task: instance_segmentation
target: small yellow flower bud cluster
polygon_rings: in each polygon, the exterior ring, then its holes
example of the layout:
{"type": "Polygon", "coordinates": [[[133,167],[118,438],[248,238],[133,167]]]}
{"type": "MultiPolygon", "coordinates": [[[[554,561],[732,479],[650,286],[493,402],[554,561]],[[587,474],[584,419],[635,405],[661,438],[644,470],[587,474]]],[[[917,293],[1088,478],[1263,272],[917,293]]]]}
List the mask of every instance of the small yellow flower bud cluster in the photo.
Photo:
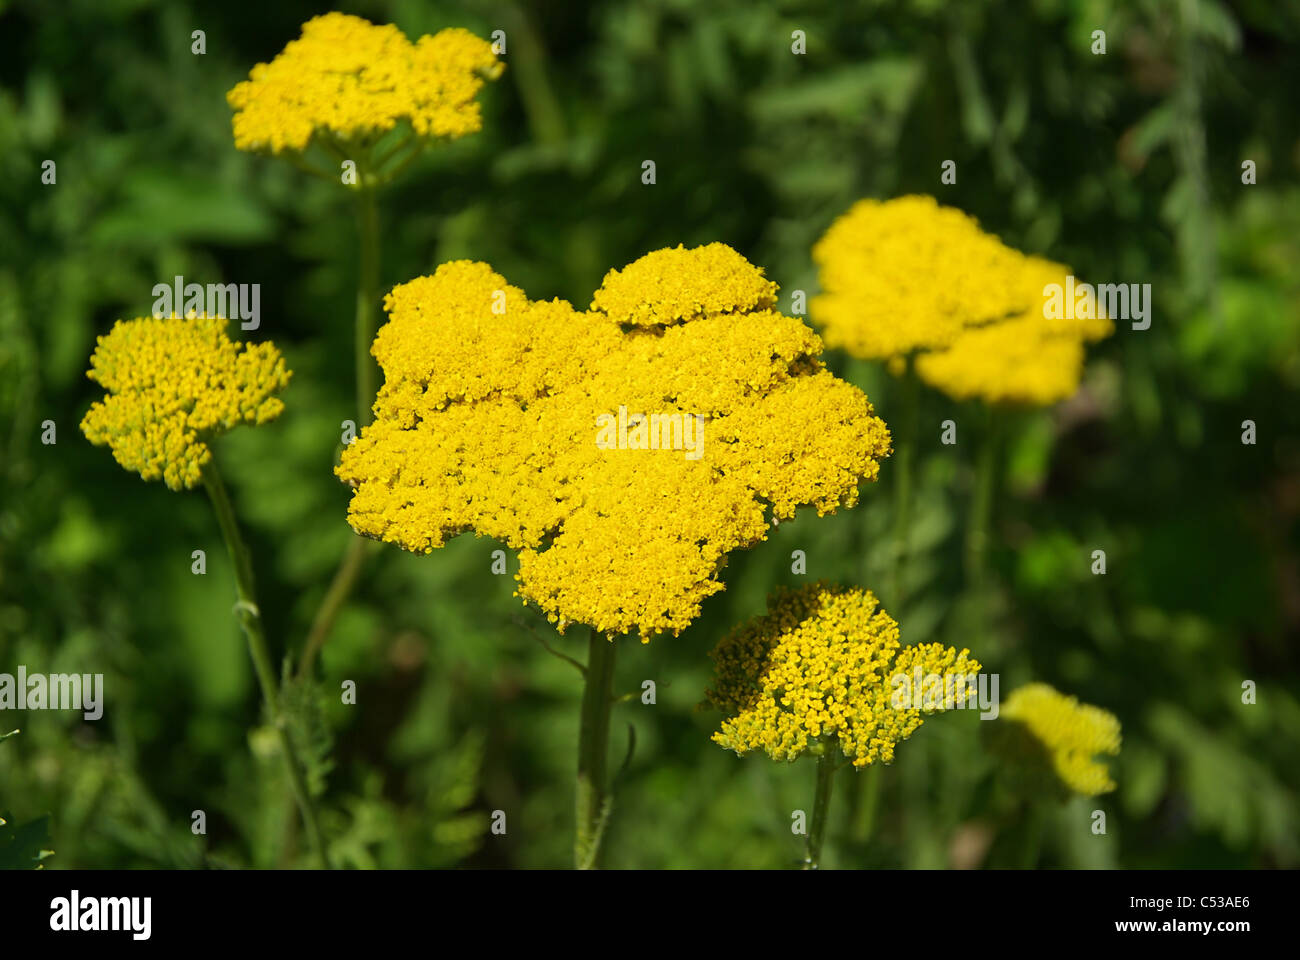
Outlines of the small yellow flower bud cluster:
{"type": "Polygon", "coordinates": [[[857,502],[859,483],[876,479],[880,460],[890,452],[889,433],[864,394],[822,368],[820,339],[802,322],[773,311],[776,287],[734,250],[715,245],[657,251],[606,277],[587,312],[563,300],[533,301],[485,264],[459,260],[392,290],[385,303],[389,318],[372,347],[386,378],[375,405],[376,419],[344,452],[337,474],[354,488],[348,520],[358,533],[426,553],[465,531],[495,537],[521,552],[517,595],[539,607],[561,629],[575,621],[610,633],[682,631],[699,612],[702,600],[724,588],[718,576],[729,552],[765,540],[771,519],[788,519],[801,504],[825,513],[857,502]],[[703,440],[690,458],[668,444],[642,450],[598,441],[598,423],[622,409],[701,419],[703,440]]]}
{"type": "Polygon", "coordinates": [[[299,39],[290,42],[271,63],[255,65],[248,80],[237,84],[226,96],[234,110],[233,129],[236,147],[243,150],[304,151],[319,130],[347,139],[382,134],[405,119],[418,137],[458,138],[481,129],[480,108],[475,98],[486,77],[498,76],[503,68],[487,42],[465,30],[454,27],[411,43],[394,25],[377,26],[355,16],[334,12],[308,20],[299,39]]]}
{"type": "Polygon", "coordinates": [[[275,394],[287,386],[291,376],[278,349],[270,342],[253,345],[232,342],[226,334],[226,319],[171,317],[118,321],[108,335],[99,336],[87,376],[107,390],[107,396],[91,405],[80,426],[93,445],[109,445],[118,464],[148,480],[162,479],[171,490],[189,489],[200,483],[202,467],[212,458],[207,441],[241,424],[262,424],[279,416],[284,404],[275,394]]]}
{"type": "Polygon", "coordinates": [[[892,763],[897,743],[907,739],[923,722],[923,714],[958,707],[976,693],[975,685],[947,684],[960,692],[954,697],[923,701],[915,708],[911,681],[917,672],[928,678],[970,677],[982,668],[968,653],[938,643],[901,646],[898,624],[881,608],[871,591],[816,583],[794,590],[781,588],[768,600],[768,614],[746,622],[726,636],[710,654],[715,662],[715,684],[706,694],[709,702],[726,716],[712,740],[742,755],[759,748],[775,760],[792,761],[823,743],[836,743],[858,769],[876,762],[892,763]]]}
{"type": "Polygon", "coordinates": [[[1047,684],[1033,683],[1019,688],[1007,698],[1000,710],[1002,720],[1019,726],[1032,738],[1037,749],[1020,751],[1020,760],[1042,761],[1049,764],[1062,785],[1071,791],[1086,796],[1094,796],[1114,790],[1116,786],[1105,764],[1095,759],[1099,754],[1114,755],[1119,753],[1121,741],[1120,723],[1114,715],[1098,707],[1080,703],[1076,698],[1062,694],[1047,684]]]}
{"type": "Polygon", "coordinates": [[[976,220],[927,196],[906,196],[889,201],[861,200],[835,222],[812,250],[824,292],[810,302],[812,316],[824,331],[827,343],[860,358],[889,360],[895,369],[903,357],[913,354],[920,379],[958,400],[979,399],[991,403],[1049,405],[1074,393],[1082,374],[1085,343],[1110,335],[1113,325],[1094,303],[1091,317],[1046,318],[1044,312],[1046,285],[1064,284],[1069,268],[1018,252],[980,229],[976,220]]]}

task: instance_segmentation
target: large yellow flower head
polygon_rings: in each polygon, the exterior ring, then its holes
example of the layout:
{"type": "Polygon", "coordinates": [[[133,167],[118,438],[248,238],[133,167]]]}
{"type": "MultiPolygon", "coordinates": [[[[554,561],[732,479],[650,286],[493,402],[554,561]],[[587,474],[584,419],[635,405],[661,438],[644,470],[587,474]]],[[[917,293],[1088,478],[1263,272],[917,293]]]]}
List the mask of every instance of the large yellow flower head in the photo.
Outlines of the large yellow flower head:
{"type": "Polygon", "coordinates": [[[861,200],[836,221],[813,248],[823,292],[810,303],[813,318],[823,329],[827,343],[860,358],[898,361],[913,354],[919,378],[956,399],[978,399],[991,403],[1046,405],[1073,394],[1082,375],[1085,342],[1108,336],[1113,326],[1093,301],[1084,316],[1050,319],[1045,316],[1046,286],[1067,283],[1068,267],[1018,252],[980,229],[975,219],[928,196],[906,196],[889,201],[861,200]]]}
{"type": "Polygon", "coordinates": [[[518,595],[539,607],[561,629],[575,621],[610,633],[682,631],[698,613],[703,599],[724,588],[718,576],[729,552],[765,539],[771,520],[790,518],[798,505],[813,505],[820,514],[857,503],[858,484],[875,479],[890,448],[888,431],[860,390],[832,376],[820,363],[821,340],[803,323],[774,311],[775,286],[731,248],[715,245],[659,251],[608,275],[585,313],[565,301],[534,302],[486,265],[460,260],[392,290],[385,302],[389,318],[372,347],[386,378],[375,405],[376,420],[345,450],[337,474],[355,488],[348,517],[356,532],[425,553],[464,531],[495,537],[519,551],[518,595]]]}
{"type": "Polygon", "coordinates": [[[487,42],[465,30],[454,27],[411,43],[394,25],[377,26],[355,16],[334,12],[308,20],[299,39],[290,42],[269,64],[259,64],[226,95],[232,108],[235,145],[242,150],[304,151],[318,131],[346,140],[379,136],[406,120],[418,137],[454,139],[481,129],[480,107],[475,98],[485,79],[497,76],[503,68],[487,42]]]}
{"type": "Polygon", "coordinates": [[[1000,718],[1012,726],[1002,730],[995,742],[1014,762],[1029,769],[1033,789],[1041,785],[1041,778],[1034,780],[1035,768],[1048,768],[1061,787],[1084,796],[1094,796],[1114,790],[1116,786],[1104,762],[1097,760],[1098,755],[1115,755],[1119,753],[1121,741],[1120,723],[1114,715],[1098,707],[1080,703],[1076,698],[1063,695],[1047,684],[1034,683],[1016,689],[1000,707],[1000,718]]]}
{"type": "Polygon", "coordinates": [[[202,316],[191,318],[171,317],[118,321],[108,335],[99,336],[87,376],[107,390],[107,396],[91,405],[80,426],[93,445],[109,445],[118,464],[148,480],[163,479],[171,490],[191,489],[200,482],[202,467],[212,458],[208,441],[240,424],[261,424],[278,417],[284,406],[276,394],[287,386],[291,376],[278,349],[270,342],[253,345],[232,342],[226,334],[227,320],[202,316]]]}
{"type": "Polygon", "coordinates": [[[768,614],[748,621],[728,634],[710,654],[715,662],[715,683],[705,696],[726,716],[712,740],[741,755],[760,749],[776,760],[789,761],[836,743],[856,767],[893,762],[895,748],[922,724],[924,714],[962,707],[976,692],[975,677],[982,666],[968,654],[937,643],[901,646],[898,624],[881,608],[871,591],[814,583],[796,590],[781,588],[768,600],[768,614]]]}

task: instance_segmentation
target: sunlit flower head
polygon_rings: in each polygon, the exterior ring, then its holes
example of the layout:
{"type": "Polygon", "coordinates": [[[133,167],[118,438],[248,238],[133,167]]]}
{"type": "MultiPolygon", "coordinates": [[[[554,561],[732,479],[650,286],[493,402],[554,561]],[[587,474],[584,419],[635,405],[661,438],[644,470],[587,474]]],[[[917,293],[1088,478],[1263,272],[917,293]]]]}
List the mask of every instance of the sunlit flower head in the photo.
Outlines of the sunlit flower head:
{"type": "Polygon", "coordinates": [[[1076,698],[1062,694],[1047,684],[1033,683],[1016,689],[1002,704],[997,725],[1001,728],[995,742],[1000,751],[1028,774],[1033,788],[1041,786],[1041,776],[1035,781],[1036,768],[1046,768],[1065,790],[1086,796],[1094,796],[1114,790],[1116,786],[1105,763],[1097,759],[1100,755],[1118,755],[1121,743],[1120,723],[1114,715],[1098,707],[1080,703],[1076,698]]]}
{"type": "Polygon", "coordinates": [[[816,583],[794,590],[779,588],[769,600],[767,614],[746,622],[727,635],[710,654],[715,662],[715,680],[707,701],[726,715],[713,741],[740,754],[760,749],[776,760],[791,761],[822,746],[836,744],[855,767],[893,762],[896,745],[907,738],[923,723],[923,715],[964,705],[976,692],[974,678],[982,667],[969,653],[936,643],[902,646],[898,624],[884,611],[871,591],[816,583]]]}
{"type": "Polygon", "coordinates": [[[411,43],[395,25],[378,26],[352,15],[330,12],[304,23],[302,37],[289,43],[271,62],[254,66],[247,80],[236,85],[226,96],[234,110],[233,125],[235,145],[242,150],[304,151],[317,133],[347,140],[373,138],[406,121],[418,137],[454,139],[481,129],[480,107],[475,98],[485,79],[497,76],[503,68],[487,42],[460,27],[445,30],[411,43]]]}
{"type": "Polygon", "coordinates": [[[775,305],[777,286],[731,247],[721,243],[714,243],[696,248],[666,248],[647,254],[620,270],[610,270],[593,298],[592,308],[621,323],[640,326],[663,325],[712,316],[769,309],[775,305]]]}
{"type": "Polygon", "coordinates": [[[99,336],[87,376],[104,387],[107,396],[93,403],[80,424],[83,432],[94,445],[108,444],[119,464],[149,480],[162,479],[171,490],[189,489],[200,483],[202,467],[211,459],[209,441],[241,424],[259,425],[278,417],[284,405],[277,395],[292,378],[279,351],[272,343],[248,344],[232,342],[226,334],[227,320],[207,317],[120,320],[106,336],[99,336]]]}
{"type": "Polygon", "coordinates": [[[539,607],[561,629],[575,621],[612,633],[682,631],[699,612],[701,601],[724,587],[718,576],[729,552],[764,540],[773,519],[787,519],[803,504],[823,513],[856,503],[859,484],[873,480],[890,449],[888,432],[861,391],[829,374],[818,359],[822,342],[804,323],[769,309],[775,287],[734,251],[717,244],[691,250],[660,251],[608,275],[587,312],[563,300],[533,301],[485,264],[460,260],[394,289],[385,300],[389,317],[372,348],[386,378],[375,405],[376,420],[345,450],[337,474],[354,488],[348,519],[358,533],[426,553],[466,530],[497,538],[519,551],[518,595],[539,607]]]}
{"type": "Polygon", "coordinates": [[[906,196],[889,201],[861,200],[836,221],[813,248],[823,292],[809,303],[812,317],[822,329],[828,344],[861,358],[887,360],[896,368],[903,357],[914,356],[917,374],[925,382],[958,400],[977,399],[992,403],[1048,405],[1076,391],[1083,369],[1084,343],[1105,337],[1114,329],[1094,301],[1084,316],[1045,317],[1045,289],[1051,284],[1065,284],[1070,268],[1014,250],[980,229],[975,219],[928,196],[906,196]]]}

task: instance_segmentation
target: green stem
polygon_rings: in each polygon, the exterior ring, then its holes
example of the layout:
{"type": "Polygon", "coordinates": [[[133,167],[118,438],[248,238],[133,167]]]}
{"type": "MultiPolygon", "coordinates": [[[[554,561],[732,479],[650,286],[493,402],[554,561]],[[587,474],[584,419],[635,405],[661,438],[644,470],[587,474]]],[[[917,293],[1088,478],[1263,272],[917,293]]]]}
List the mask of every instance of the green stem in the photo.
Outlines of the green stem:
{"type": "Polygon", "coordinates": [[[339,179],[334,175],[323,170],[306,160],[304,155],[291,151],[287,151],[283,154],[297,170],[319,179],[337,183],[339,179]]]}
{"type": "Polygon", "coordinates": [[[414,161],[418,157],[424,153],[426,142],[421,140],[410,146],[405,155],[391,167],[376,174],[376,183],[380,185],[386,185],[392,182],[404,172],[414,161]]]}
{"type": "Polygon", "coordinates": [[[585,673],[579,737],[577,782],[575,864],[578,869],[596,868],[607,815],[607,761],[615,652],[615,643],[593,627],[589,639],[589,655],[585,673]]]}
{"type": "Polygon", "coordinates": [[[913,482],[913,469],[918,401],[918,380],[912,365],[909,361],[902,378],[898,429],[894,432],[895,460],[895,510],[893,538],[893,556],[890,603],[895,619],[901,617],[905,591],[903,586],[904,570],[909,549],[911,522],[910,518],[913,482]]]}
{"type": "Polygon", "coordinates": [[[833,776],[837,767],[834,744],[826,744],[824,753],[818,758],[816,784],[813,810],[807,838],[807,851],[804,863],[804,870],[819,870],[821,852],[828,819],[828,812],[833,786],[833,776]]]}
{"type": "MultiPolygon", "coordinates": [[[[380,300],[379,281],[381,247],[377,206],[377,190],[370,178],[370,170],[358,159],[357,216],[359,240],[359,272],[355,314],[354,347],[358,428],[371,422],[377,389],[377,366],[370,353],[375,334],[376,309],[380,300]]],[[[307,677],[320,650],[328,638],[337,617],[359,578],[368,551],[368,543],[359,537],[353,537],[313,618],[298,671],[298,676],[307,677]]]]}
{"type": "Polygon", "coordinates": [[[854,805],[850,828],[853,840],[858,843],[864,843],[869,840],[873,831],[879,806],[883,776],[882,765],[878,762],[870,765],[853,777],[854,791],[854,805]]]}
{"type": "Polygon", "coordinates": [[[315,660],[328,637],[340,610],[354,587],[361,573],[371,541],[359,536],[354,536],[315,615],[303,649],[297,672],[299,679],[310,677],[315,660]]]}
{"type": "Polygon", "coordinates": [[[241,536],[231,503],[214,461],[209,462],[202,471],[202,478],[210,498],[234,569],[237,598],[235,612],[246,638],[269,716],[277,733],[285,763],[291,789],[296,799],[309,836],[318,856],[327,869],[330,865],[323,836],[306,785],[300,762],[287,726],[287,720],[281,709],[276,673],[267,643],[257,602],[251,556],[241,536]]]}
{"type": "Polygon", "coordinates": [[[567,140],[565,118],[549,78],[546,51],[529,17],[519,4],[510,4],[505,9],[505,15],[513,24],[510,34],[512,44],[511,69],[532,137],[536,141],[549,146],[563,145],[567,140]]]}
{"type": "Polygon", "coordinates": [[[1019,867],[1023,869],[1035,869],[1039,861],[1047,819],[1042,804],[1027,801],[1024,806],[1023,813],[1020,819],[1020,826],[1022,831],[1019,867]]]}
{"type": "Polygon", "coordinates": [[[1188,291],[1196,303],[1205,303],[1217,329],[1222,329],[1223,318],[1217,278],[1219,271],[1214,208],[1210,188],[1211,176],[1208,169],[1206,132],[1203,106],[1204,64],[1205,58],[1201,49],[1200,4],[1195,0],[1180,0],[1178,33],[1180,37],[1178,85],[1173,97],[1177,135],[1174,139],[1175,159],[1189,188],[1190,202],[1181,203],[1177,239],[1183,259],[1188,291]]]}
{"type": "Polygon", "coordinates": [[[360,251],[358,288],[356,305],[355,334],[356,387],[359,427],[368,424],[372,418],[372,410],[377,391],[377,366],[370,352],[375,335],[375,321],[379,299],[380,239],[376,190],[368,181],[369,171],[358,169],[357,212],[360,251]]]}
{"type": "Polygon", "coordinates": [[[377,173],[382,176],[385,167],[398,155],[417,141],[418,136],[412,131],[374,160],[374,168],[377,173]]]}

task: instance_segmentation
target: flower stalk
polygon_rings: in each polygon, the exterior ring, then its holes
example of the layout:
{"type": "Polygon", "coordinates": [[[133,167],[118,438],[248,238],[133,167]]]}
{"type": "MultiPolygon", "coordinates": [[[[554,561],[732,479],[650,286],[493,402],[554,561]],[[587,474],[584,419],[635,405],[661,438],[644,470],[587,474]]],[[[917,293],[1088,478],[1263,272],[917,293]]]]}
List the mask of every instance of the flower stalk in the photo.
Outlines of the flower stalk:
{"type": "Polygon", "coordinates": [[[911,508],[919,384],[912,360],[908,359],[900,385],[900,424],[892,433],[894,448],[895,503],[891,583],[891,603],[896,612],[901,613],[903,607],[905,590],[903,581],[910,542],[911,508]]]}
{"type": "Polygon", "coordinates": [[[593,627],[589,637],[589,654],[586,666],[579,735],[576,806],[575,864],[578,869],[593,869],[597,867],[601,843],[609,812],[607,777],[608,744],[615,654],[615,643],[593,627]]]}
{"type": "Polygon", "coordinates": [[[377,389],[377,366],[370,353],[375,334],[375,319],[379,296],[380,237],[377,204],[377,189],[369,180],[369,170],[361,168],[359,163],[356,197],[360,258],[355,322],[356,386],[357,396],[358,428],[370,422],[377,389]]]}
{"type": "MultiPolygon", "coordinates": [[[[362,160],[357,160],[356,214],[359,245],[359,272],[355,311],[354,338],[357,421],[358,429],[371,422],[377,390],[377,366],[369,351],[375,335],[376,309],[380,298],[379,287],[381,252],[377,197],[378,188],[362,160]]],[[[313,619],[304,647],[298,670],[299,677],[309,677],[320,650],[327,640],[339,613],[359,580],[368,553],[368,543],[363,537],[353,536],[313,619]]]]}
{"type": "Polygon", "coordinates": [[[827,825],[829,807],[833,789],[833,780],[837,767],[834,744],[822,744],[824,750],[817,759],[816,783],[813,809],[807,837],[807,847],[803,870],[819,870],[822,849],[827,825]]]}
{"type": "Polygon", "coordinates": [[[202,479],[211,501],[234,569],[237,600],[235,613],[246,638],[266,707],[280,744],[291,789],[300,810],[308,835],[318,857],[326,868],[330,866],[324,838],[308,791],[300,762],[281,706],[276,673],[266,640],[258,605],[251,557],[240,532],[228,494],[213,459],[202,469],[202,479]]]}
{"type": "Polygon", "coordinates": [[[1035,869],[1039,861],[1046,827],[1047,813],[1042,804],[1027,800],[1022,805],[1022,811],[1020,819],[1021,840],[1019,854],[1019,868],[1028,870],[1035,869]]]}
{"type": "Polygon", "coordinates": [[[853,841],[860,844],[869,840],[873,831],[880,802],[883,773],[878,764],[872,764],[852,778],[852,784],[850,789],[851,801],[849,816],[849,834],[853,841]]]}

